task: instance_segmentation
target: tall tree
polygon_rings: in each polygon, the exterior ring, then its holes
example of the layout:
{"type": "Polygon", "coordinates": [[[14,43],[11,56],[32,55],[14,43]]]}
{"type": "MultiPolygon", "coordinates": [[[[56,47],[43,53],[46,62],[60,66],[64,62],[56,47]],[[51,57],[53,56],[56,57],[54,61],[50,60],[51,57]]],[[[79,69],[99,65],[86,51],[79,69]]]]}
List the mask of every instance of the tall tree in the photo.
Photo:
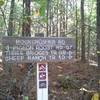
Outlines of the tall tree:
{"type": "Polygon", "coordinates": [[[84,29],[85,31],[84,18],[84,0],[81,0],[81,34],[82,38],[81,45],[81,61],[84,62],[85,62],[85,34],[84,29]]]}
{"type": "Polygon", "coordinates": [[[47,5],[47,31],[46,35],[48,38],[49,34],[49,29],[48,31],[49,27],[49,21],[48,23],[49,19],[49,12],[50,14],[49,10],[50,6],[49,3],[50,5],[50,0],[48,0],[47,5]]]}
{"type": "Polygon", "coordinates": [[[100,67],[100,0],[97,0],[97,50],[98,62],[98,67],[100,67]]]}
{"type": "Polygon", "coordinates": [[[76,7],[75,11],[76,19],[76,24],[75,22],[76,26],[76,60],[78,56],[78,17],[77,4],[77,0],[76,2],[76,7]]]}
{"type": "Polygon", "coordinates": [[[22,36],[31,36],[31,24],[30,11],[30,6],[31,0],[23,0],[23,19],[22,32],[22,36]]]}
{"type": "Polygon", "coordinates": [[[9,19],[8,28],[7,32],[8,36],[12,36],[14,32],[14,8],[15,0],[11,0],[11,2],[10,12],[9,19]]]}

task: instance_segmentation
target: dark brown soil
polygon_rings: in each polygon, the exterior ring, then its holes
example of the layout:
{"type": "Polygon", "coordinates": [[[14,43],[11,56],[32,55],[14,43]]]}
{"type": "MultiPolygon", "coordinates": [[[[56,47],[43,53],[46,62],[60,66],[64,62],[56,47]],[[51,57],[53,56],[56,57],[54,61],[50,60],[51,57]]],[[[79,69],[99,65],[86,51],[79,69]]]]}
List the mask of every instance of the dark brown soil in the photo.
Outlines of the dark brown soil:
{"type": "MultiPolygon", "coordinates": [[[[49,100],[90,100],[86,98],[87,94],[89,96],[95,92],[98,91],[100,92],[100,69],[95,66],[89,66],[88,63],[83,63],[79,61],[72,61],[70,62],[66,62],[52,63],[48,63],[49,67],[49,100]],[[64,80],[62,79],[67,78],[71,79],[70,82],[65,80],[66,84],[61,82],[64,80]],[[81,91],[80,88],[84,88],[88,90],[87,91],[87,92],[81,91]],[[88,91],[92,91],[94,92],[89,93],[88,91]],[[86,99],[81,99],[84,98],[86,99]]],[[[4,100],[2,98],[6,96],[7,94],[7,90],[11,89],[15,81],[16,83],[16,85],[19,91],[16,92],[20,92],[20,90],[23,84],[22,85],[24,78],[25,80],[26,74],[27,76],[28,69],[26,66],[26,64],[20,65],[14,64],[11,66],[12,70],[11,73],[7,73],[6,71],[2,70],[0,72],[0,100],[4,100]],[[5,95],[2,94],[4,93],[5,95]]],[[[27,94],[28,94],[30,99],[28,100],[36,100],[36,64],[33,64],[34,66],[32,70],[30,78],[28,81],[27,94]]],[[[3,64],[0,65],[3,69],[4,68],[6,67],[1,65],[3,64]]],[[[17,93],[15,94],[18,95],[17,93]]],[[[18,100],[17,98],[16,100],[18,100]]]]}

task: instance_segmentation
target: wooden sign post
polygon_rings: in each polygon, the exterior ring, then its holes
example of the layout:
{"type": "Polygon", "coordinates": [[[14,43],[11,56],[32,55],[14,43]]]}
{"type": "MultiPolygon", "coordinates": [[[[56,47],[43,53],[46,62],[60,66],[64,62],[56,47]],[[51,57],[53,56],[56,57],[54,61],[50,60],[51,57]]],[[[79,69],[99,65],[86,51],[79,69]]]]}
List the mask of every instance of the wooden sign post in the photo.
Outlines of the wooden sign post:
{"type": "Polygon", "coordinates": [[[7,63],[30,63],[37,62],[37,95],[37,100],[48,100],[48,64],[46,63],[38,63],[39,62],[51,62],[66,61],[70,60],[74,58],[75,50],[75,43],[73,39],[71,38],[57,38],[59,37],[46,38],[38,37],[40,38],[22,37],[3,37],[2,41],[3,47],[3,61],[7,63]]]}
{"type": "Polygon", "coordinates": [[[37,63],[37,100],[48,100],[48,64],[46,63],[37,63]]]}

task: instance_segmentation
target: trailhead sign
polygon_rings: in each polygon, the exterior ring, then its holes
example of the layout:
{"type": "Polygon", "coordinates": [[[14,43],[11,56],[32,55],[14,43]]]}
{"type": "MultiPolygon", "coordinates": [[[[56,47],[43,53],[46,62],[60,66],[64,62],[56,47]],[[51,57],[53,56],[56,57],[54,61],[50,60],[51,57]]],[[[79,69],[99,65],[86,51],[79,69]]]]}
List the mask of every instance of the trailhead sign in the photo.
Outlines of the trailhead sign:
{"type": "Polygon", "coordinates": [[[48,100],[48,63],[46,62],[54,62],[70,60],[74,58],[75,47],[75,43],[73,39],[71,38],[61,38],[55,37],[45,38],[41,37],[37,38],[25,37],[4,37],[2,38],[3,50],[3,61],[7,63],[30,63],[37,62],[37,100],[48,100]]]}
{"type": "Polygon", "coordinates": [[[51,37],[46,38],[40,37],[38,38],[34,37],[35,38],[28,37],[4,37],[2,38],[3,50],[3,61],[7,63],[22,63],[39,62],[49,62],[64,61],[68,60],[73,59],[75,52],[74,54],[75,50],[75,43],[73,39],[71,38],[65,38],[51,37]]]}

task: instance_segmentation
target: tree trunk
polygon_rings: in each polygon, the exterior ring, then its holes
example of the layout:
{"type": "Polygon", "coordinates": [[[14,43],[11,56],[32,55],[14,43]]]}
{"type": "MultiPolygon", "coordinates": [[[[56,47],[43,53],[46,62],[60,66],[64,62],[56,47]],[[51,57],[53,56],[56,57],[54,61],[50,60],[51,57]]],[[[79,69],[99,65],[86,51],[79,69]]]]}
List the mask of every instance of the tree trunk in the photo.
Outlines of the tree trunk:
{"type": "Polygon", "coordinates": [[[78,19],[77,15],[78,17],[77,12],[77,1],[76,4],[76,60],[78,56],[77,52],[78,54],[78,26],[77,28],[78,24],[78,19]]]}
{"type": "MultiPolygon", "coordinates": [[[[91,26],[90,28],[91,24],[91,20],[90,19],[92,15],[92,10],[94,9],[91,9],[90,14],[88,18],[88,25],[89,23],[88,28],[88,44],[87,51],[88,49],[87,54],[88,62],[89,64],[90,56],[90,50],[91,48],[90,43],[91,37],[90,39],[91,35],[91,26]]],[[[93,5],[93,1],[92,4],[90,5],[93,5]]]]}
{"type": "Polygon", "coordinates": [[[60,37],[62,37],[62,10],[60,8],[60,37]]]}
{"type": "Polygon", "coordinates": [[[31,24],[30,11],[30,6],[31,0],[23,0],[23,10],[24,8],[23,13],[23,19],[22,32],[22,36],[31,36],[31,32],[30,27],[31,29],[31,24]]]}
{"type": "Polygon", "coordinates": [[[50,14],[49,25],[49,34],[51,37],[51,31],[52,19],[52,7],[51,9],[52,6],[50,4],[50,14]]]}
{"type": "MultiPolygon", "coordinates": [[[[7,34],[8,36],[12,36],[14,33],[15,28],[14,25],[14,12],[15,0],[11,0],[11,4],[10,11],[9,20],[7,34]]],[[[12,79],[13,81],[12,76],[12,64],[8,63],[9,64],[4,63],[5,69],[6,72],[10,75],[11,79],[9,80],[10,82],[10,86],[9,87],[13,86],[12,85],[12,79]]]]}
{"type": "Polygon", "coordinates": [[[97,0],[97,52],[98,62],[98,66],[100,69],[100,0],[97,0]]]}
{"type": "Polygon", "coordinates": [[[66,23],[65,27],[66,33],[67,35],[68,27],[68,0],[66,0],[66,16],[65,14],[66,20],[66,21],[65,25],[66,23]]]}
{"type": "MultiPolygon", "coordinates": [[[[14,27],[15,29],[14,24],[14,10],[15,0],[11,0],[11,4],[10,11],[9,20],[7,34],[8,36],[12,36],[14,33],[14,27]]],[[[7,67],[5,70],[9,72],[11,75],[12,71],[11,64],[6,64],[3,66],[7,67]],[[6,69],[7,69],[8,70],[6,70],[6,69]]]]}
{"type": "Polygon", "coordinates": [[[14,8],[15,0],[12,0],[11,3],[10,12],[9,19],[8,28],[7,32],[8,36],[12,36],[14,32],[14,8]]]}
{"type": "Polygon", "coordinates": [[[89,25],[88,27],[88,49],[87,47],[88,51],[88,56],[87,54],[88,61],[89,63],[90,57],[90,36],[91,30],[89,25]]]}
{"type": "Polygon", "coordinates": [[[49,13],[50,5],[49,7],[50,3],[50,0],[48,0],[47,5],[47,30],[46,37],[50,36],[49,35],[49,15],[50,11],[49,13]]]}
{"type": "MultiPolygon", "coordinates": [[[[59,34],[59,31],[58,33],[59,29],[59,9],[57,9],[57,25],[56,29],[57,27],[57,31],[56,35],[58,38],[59,34]]],[[[59,0],[58,0],[57,4],[57,8],[59,7],[59,0]]]]}
{"type": "Polygon", "coordinates": [[[85,31],[84,22],[84,0],[81,0],[81,34],[82,38],[81,45],[81,61],[83,62],[87,61],[85,59],[85,34],[84,29],[85,31]]]}
{"type": "Polygon", "coordinates": [[[2,8],[0,6],[0,10],[2,14],[5,26],[6,30],[7,28],[6,17],[4,12],[2,8]]]}

